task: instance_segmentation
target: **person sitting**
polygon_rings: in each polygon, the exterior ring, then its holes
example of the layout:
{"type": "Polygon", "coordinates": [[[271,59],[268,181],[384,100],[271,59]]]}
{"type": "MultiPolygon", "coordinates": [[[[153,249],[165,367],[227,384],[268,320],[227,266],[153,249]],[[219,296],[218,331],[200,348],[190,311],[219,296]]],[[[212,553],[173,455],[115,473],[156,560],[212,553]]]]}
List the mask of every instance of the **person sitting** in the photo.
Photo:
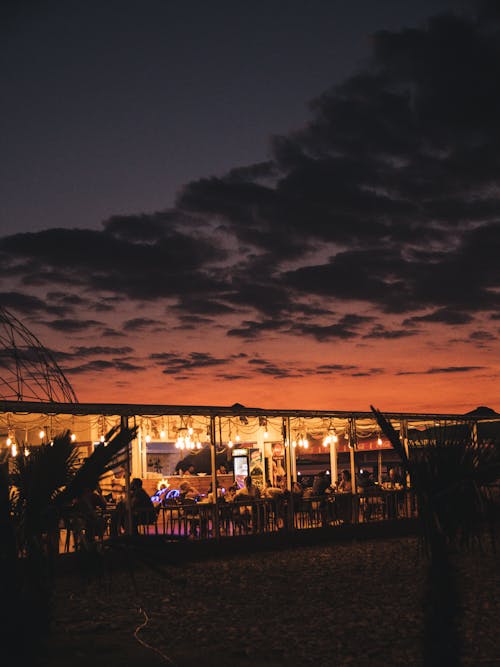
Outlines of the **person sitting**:
{"type": "MultiPolygon", "coordinates": [[[[208,503],[214,503],[215,501],[215,496],[214,496],[212,483],[210,483],[206,499],[207,504],[208,503]]],[[[222,489],[217,481],[217,497],[219,501],[224,500],[224,495],[222,489]]]]}
{"type": "Polygon", "coordinates": [[[150,497],[144,489],[141,478],[135,478],[131,480],[130,489],[130,500],[132,516],[132,523],[134,532],[137,532],[137,526],[144,524],[155,524],[157,517],[154,505],[150,497]]]}
{"type": "Polygon", "coordinates": [[[225,465],[221,464],[217,470],[217,473],[223,475],[227,474],[227,470],[225,465]]]}
{"type": "Polygon", "coordinates": [[[235,482],[234,484],[230,485],[227,490],[224,496],[225,501],[228,502],[232,502],[235,498],[238,491],[238,486],[235,482]]]}
{"type": "Polygon", "coordinates": [[[282,497],[284,492],[282,488],[278,484],[278,483],[274,486],[270,480],[267,480],[266,485],[264,488],[262,495],[267,498],[273,498],[282,497]]]}
{"type": "Polygon", "coordinates": [[[190,464],[186,470],[184,470],[183,474],[184,476],[188,476],[195,475],[196,473],[196,469],[194,465],[192,464],[190,464]]]}
{"type": "Polygon", "coordinates": [[[395,468],[392,467],[389,469],[387,487],[393,489],[402,489],[404,485],[402,476],[399,473],[395,468]]]}
{"type": "Polygon", "coordinates": [[[244,480],[244,486],[236,492],[236,500],[252,499],[256,499],[260,498],[260,488],[253,484],[252,476],[246,476],[244,480]]]}
{"type": "Polygon", "coordinates": [[[314,476],[312,490],[313,496],[322,496],[325,494],[326,490],[330,485],[330,477],[323,471],[314,476]]]}
{"type": "Polygon", "coordinates": [[[197,500],[201,494],[197,489],[188,482],[185,481],[180,484],[179,489],[179,499],[182,503],[185,500],[197,500]]]}
{"type": "Polygon", "coordinates": [[[341,479],[338,486],[338,492],[343,493],[352,493],[352,489],[351,476],[350,472],[347,470],[343,470],[341,474],[341,479]]]}

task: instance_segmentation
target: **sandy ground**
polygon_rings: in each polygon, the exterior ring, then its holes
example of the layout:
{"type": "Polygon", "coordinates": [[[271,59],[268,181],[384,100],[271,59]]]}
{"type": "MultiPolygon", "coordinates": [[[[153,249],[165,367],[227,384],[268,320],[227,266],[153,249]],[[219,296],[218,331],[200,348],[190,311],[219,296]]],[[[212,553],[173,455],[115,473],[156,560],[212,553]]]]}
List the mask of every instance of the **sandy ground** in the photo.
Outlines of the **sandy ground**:
{"type": "MultiPolygon", "coordinates": [[[[159,573],[145,566],[134,573],[115,571],[102,578],[85,581],[81,576],[63,576],[57,584],[54,630],[50,645],[50,666],[95,667],[128,665],[154,667],[161,665],[219,667],[338,666],[414,666],[422,664],[422,607],[426,564],[413,537],[296,548],[173,565],[163,565],[159,573]]],[[[461,635],[463,640],[463,665],[500,667],[499,627],[500,609],[498,558],[492,554],[472,552],[453,557],[458,572],[462,599],[461,635]]],[[[160,566],[161,553],[154,556],[160,566]]]]}

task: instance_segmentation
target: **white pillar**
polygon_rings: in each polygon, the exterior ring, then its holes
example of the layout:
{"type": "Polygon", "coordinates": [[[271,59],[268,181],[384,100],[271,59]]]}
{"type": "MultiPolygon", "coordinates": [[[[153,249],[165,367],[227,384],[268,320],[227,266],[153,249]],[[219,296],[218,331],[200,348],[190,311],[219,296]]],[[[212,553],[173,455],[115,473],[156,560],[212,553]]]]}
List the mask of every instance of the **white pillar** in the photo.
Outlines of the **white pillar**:
{"type": "Polygon", "coordinates": [[[330,435],[330,462],[331,482],[332,486],[337,483],[338,475],[337,449],[337,444],[330,435]]]}

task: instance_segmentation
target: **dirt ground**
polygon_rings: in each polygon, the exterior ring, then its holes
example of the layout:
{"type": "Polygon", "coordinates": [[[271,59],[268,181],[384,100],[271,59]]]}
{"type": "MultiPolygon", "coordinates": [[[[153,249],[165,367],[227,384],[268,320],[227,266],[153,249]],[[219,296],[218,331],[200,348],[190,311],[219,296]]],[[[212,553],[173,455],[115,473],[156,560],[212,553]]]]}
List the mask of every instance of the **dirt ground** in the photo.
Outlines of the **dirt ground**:
{"type": "MultiPolygon", "coordinates": [[[[414,537],[295,548],[174,565],[162,564],[161,551],[154,556],[160,572],[144,566],[133,574],[123,569],[86,582],[81,576],[63,576],[57,584],[53,635],[50,642],[50,667],[158,666],[195,667],[266,667],[314,665],[320,667],[349,665],[379,667],[422,665],[423,601],[426,562],[414,537]]],[[[500,667],[498,635],[500,608],[498,559],[494,554],[473,552],[453,557],[459,576],[462,610],[463,665],[500,667]]]]}

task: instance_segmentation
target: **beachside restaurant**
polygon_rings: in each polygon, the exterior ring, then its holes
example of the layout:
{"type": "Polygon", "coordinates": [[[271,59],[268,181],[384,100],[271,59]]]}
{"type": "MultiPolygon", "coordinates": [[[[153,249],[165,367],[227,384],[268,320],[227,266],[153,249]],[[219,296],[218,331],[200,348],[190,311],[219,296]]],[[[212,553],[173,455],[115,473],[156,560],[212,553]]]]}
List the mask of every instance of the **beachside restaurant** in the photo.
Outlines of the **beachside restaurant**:
{"type": "MultiPolygon", "coordinates": [[[[418,511],[411,486],[391,445],[381,431],[372,413],[310,410],[280,410],[249,408],[238,404],[228,407],[198,406],[57,403],[0,401],[0,447],[10,448],[11,458],[29,455],[33,448],[69,430],[81,463],[98,447],[105,447],[108,434],[121,425],[136,426],[136,436],[127,449],[124,464],[102,479],[101,490],[106,505],[99,509],[104,527],[100,539],[109,536],[117,509],[130,506],[130,482],[138,479],[153,502],[154,514],[133,526],[139,533],[161,535],[174,539],[217,539],[221,537],[315,528],[345,524],[414,518],[418,511]]],[[[425,447],[437,430],[453,429],[473,439],[487,437],[490,430],[499,426],[498,418],[468,415],[384,413],[398,433],[406,451],[413,445],[425,447]]],[[[69,525],[61,525],[61,550],[73,550],[82,536],[69,525]]],[[[125,523],[121,529],[130,533],[131,523],[125,523]]]]}

